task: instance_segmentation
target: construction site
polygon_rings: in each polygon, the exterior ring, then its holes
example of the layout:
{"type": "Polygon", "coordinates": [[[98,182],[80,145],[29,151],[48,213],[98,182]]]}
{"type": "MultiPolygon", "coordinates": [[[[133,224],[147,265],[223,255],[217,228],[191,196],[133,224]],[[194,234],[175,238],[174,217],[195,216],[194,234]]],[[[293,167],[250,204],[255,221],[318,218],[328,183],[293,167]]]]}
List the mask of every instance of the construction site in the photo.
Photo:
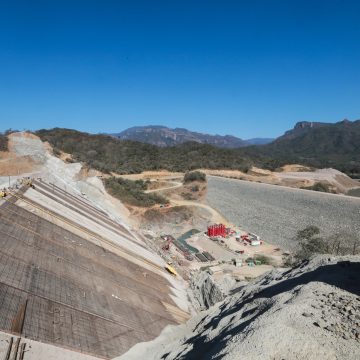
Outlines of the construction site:
{"type": "Polygon", "coordinates": [[[281,261],[281,253],[257,237],[230,223],[202,200],[207,186],[201,183],[202,193],[197,201],[184,200],[184,190],[189,192],[193,184],[186,189],[182,183],[182,174],[152,174],[149,192],[155,191],[166,194],[170,201],[168,205],[151,208],[155,215],[160,217],[159,228],[153,218],[146,222],[144,218],[133,213],[118,200],[109,195],[103,185],[102,174],[85,172],[80,163],[67,162],[53,155],[52,149],[31,133],[14,133],[9,136],[9,152],[0,154],[2,173],[0,177],[0,237],[1,241],[0,260],[0,357],[7,359],[57,359],[62,357],[75,360],[103,358],[110,359],[122,355],[136,344],[154,339],[166,326],[185,323],[199,308],[193,298],[192,281],[204,270],[220,283],[228,274],[237,281],[250,277],[255,277],[271,268],[253,257],[259,253],[266,253],[281,261]],[[162,216],[167,213],[169,217],[168,222],[162,216]]]}
{"type": "Polygon", "coordinates": [[[12,356],[27,359],[37,358],[25,344],[29,339],[99,358],[109,359],[122,354],[136,343],[150,340],[157,336],[166,325],[182,323],[188,318],[186,303],[176,299],[181,291],[181,282],[166,270],[166,263],[148,250],[142,240],[83,197],[66,191],[55,184],[39,179],[23,179],[4,191],[0,200],[0,234],[1,242],[0,265],[0,330],[10,334],[21,340],[21,344],[12,337],[1,345],[0,354],[5,354],[5,360],[12,356]]]}
{"type": "MultiPolygon", "coordinates": [[[[172,325],[189,324],[188,320],[200,315],[215,304],[226,299],[268,273],[284,266],[287,248],[269,238],[269,231],[245,224],[245,216],[223,216],[222,212],[226,205],[213,207],[207,200],[207,186],[215,182],[213,177],[207,182],[185,184],[182,173],[159,172],[125,175],[130,180],[144,180],[149,186],[145,192],[157,192],[166,197],[168,203],[155,205],[148,208],[132,207],[108,193],[103,181],[106,175],[84,167],[81,163],[66,161],[69,155],[54,156],[50,146],[31,133],[12,133],[9,137],[9,152],[0,154],[0,229],[0,359],[11,360],[81,360],[112,359],[124,356],[142,343],[151,341],[172,329],[172,325]],[[193,191],[197,186],[200,191],[193,191]]],[[[242,204],[248,211],[252,206],[249,201],[242,204]]]]}
{"type": "Polygon", "coordinates": [[[210,273],[218,278],[226,274],[231,274],[234,279],[239,280],[243,280],[256,277],[268,271],[274,267],[282,265],[284,253],[281,249],[268,243],[261,239],[258,235],[246,232],[237,226],[230,226],[228,227],[223,224],[214,224],[208,226],[205,232],[200,231],[196,229],[192,229],[177,238],[169,234],[161,236],[159,241],[160,247],[159,253],[167,262],[172,264],[185,278],[190,278],[193,273],[205,269],[210,273]]]}
{"type": "Polygon", "coordinates": [[[230,222],[218,211],[210,206],[206,201],[207,183],[194,181],[189,183],[184,183],[184,174],[161,171],[157,172],[146,172],[139,174],[119,176],[134,181],[147,181],[151,189],[146,192],[157,192],[165,196],[169,202],[165,205],[161,204],[147,211],[128,205],[132,214],[140,219],[139,231],[153,245],[153,249],[185,279],[191,281],[198,272],[205,271],[212,274],[221,282],[223,277],[231,277],[236,281],[242,281],[255,278],[278,266],[282,266],[286,255],[283,250],[267,241],[266,234],[259,235],[252,233],[246,228],[241,225],[241,219],[235,223],[230,222]],[[188,201],[189,192],[193,199],[188,201]],[[194,188],[202,191],[193,191],[194,188]]]}

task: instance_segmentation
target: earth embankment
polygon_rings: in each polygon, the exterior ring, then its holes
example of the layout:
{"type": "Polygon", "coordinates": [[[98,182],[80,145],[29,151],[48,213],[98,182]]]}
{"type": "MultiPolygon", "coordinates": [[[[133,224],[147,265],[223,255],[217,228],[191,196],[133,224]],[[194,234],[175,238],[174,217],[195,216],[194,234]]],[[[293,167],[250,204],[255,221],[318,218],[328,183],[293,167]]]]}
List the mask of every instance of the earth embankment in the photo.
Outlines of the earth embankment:
{"type": "Polygon", "coordinates": [[[298,231],[310,225],[318,226],[325,237],[343,236],[359,237],[360,229],[360,199],[339,195],[329,194],[265,184],[208,176],[208,187],[207,200],[212,207],[219,211],[230,221],[241,226],[246,230],[257,234],[267,241],[289,250],[294,250],[297,245],[294,237],[298,231]]]}

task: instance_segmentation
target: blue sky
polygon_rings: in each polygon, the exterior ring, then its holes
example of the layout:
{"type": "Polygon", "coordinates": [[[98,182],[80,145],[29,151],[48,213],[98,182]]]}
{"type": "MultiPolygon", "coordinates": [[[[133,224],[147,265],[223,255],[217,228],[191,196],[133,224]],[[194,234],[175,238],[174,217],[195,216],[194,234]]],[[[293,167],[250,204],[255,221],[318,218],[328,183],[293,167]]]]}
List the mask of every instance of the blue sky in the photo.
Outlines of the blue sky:
{"type": "Polygon", "coordinates": [[[67,127],[92,132],[116,132],[135,125],[159,124],[210,133],[230,134],[244,138],[278,136],[300,120],[336,122],[346,118],[353,120],[360,118],[360,1],[318,0],[268,0],[138,1],[134,0],[34,1],[0,0],[0,131],[8,128],[25,129],[67,127]]]}

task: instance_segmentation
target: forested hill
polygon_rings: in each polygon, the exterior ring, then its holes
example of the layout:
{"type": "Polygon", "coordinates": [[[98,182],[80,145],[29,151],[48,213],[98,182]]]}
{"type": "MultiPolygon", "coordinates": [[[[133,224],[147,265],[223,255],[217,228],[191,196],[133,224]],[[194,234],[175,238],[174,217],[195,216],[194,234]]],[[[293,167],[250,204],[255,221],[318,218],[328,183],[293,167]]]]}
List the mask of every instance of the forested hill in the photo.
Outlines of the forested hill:
{"type": "Polygon", "coordinates": [[[312,126],[308,122],[306,126],[295,126],[294,130],[287,133],[272,143],[261,147],[252,147],[245,149],[246,154],[250,157],[260,156],[272,159],[275,167],[275,163],[297,163],[319,167],[332,167],[344,172],[354,177],[360,176],[360,119],[353,122],[346,120],[333,124],[326,124],[322,123],[318,126],[312,126]]]}
{"type": "Polygon", "coordinates": [[[147,170],[166,169],[172,171],[185,171],[197,168],[228,169],[246,170],[253,165],[273,170],[285,164],[294,163],[313,166],[318,168],[331,167],[344,172],[353,177],[360,177],[360,120],[352,122],[344,121],[334,124],[325,124],[299,132],[294,136],[287,136],[281,137],[271,144],[260,146],[253,146],[236,149],[225,149],[206,144],[190,142],[171,147],[163,147],[132,141],[123,141],[107,135],[93,135],[73,130],[56,128],[51,130],[41,130],[36,133],[45,141],[49,141],[56,151],[62,151],[72,154],[75,160],[84,162],[96,169],[106,172],[135,173],[147,170]]]}
{"type": "Polygon", "coordinates": [[[252,162],[244,155],[238,152],[238,149],[230,149],[218,148],[213,146],[191,142],[182,144],[172,147],[156,147],[158,146],[132,141],[122,141],[106,135],[93,135],[73,130],[56,128],[49,130],[41,130],[35,133],[44,141],[48,141],[53,146],[55,153],[61,151],[72,154],[75,161],[86,162],[89,166],[104,172],[131,173],[137,173],[143,171],[165,169],[172,171],[185,171],[200,168],[218,168],[237,169],[245,171],[251,166],[252,162]]]}

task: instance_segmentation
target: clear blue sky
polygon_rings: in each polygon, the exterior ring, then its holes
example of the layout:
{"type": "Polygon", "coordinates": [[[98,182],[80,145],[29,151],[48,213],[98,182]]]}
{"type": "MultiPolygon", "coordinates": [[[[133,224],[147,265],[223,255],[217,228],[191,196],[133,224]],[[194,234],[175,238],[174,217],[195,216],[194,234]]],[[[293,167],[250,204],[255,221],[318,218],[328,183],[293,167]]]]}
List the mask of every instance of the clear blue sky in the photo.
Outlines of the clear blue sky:
{"type": "Polygon", "coordinates": [[[79,1],[36,0],[30,1],[0,0],[0,131],[8,128],[27,129],[66,127],[92,132],[116,132],[135,125],[159,124],[211,133],[232,134],[243,138],[277,136],[301,120],[336,122],[346,117],[352,120],[360,117],[360,1],[316,0],[217,0],[177,0],[155,1],[117,0],[79,1]]]}

